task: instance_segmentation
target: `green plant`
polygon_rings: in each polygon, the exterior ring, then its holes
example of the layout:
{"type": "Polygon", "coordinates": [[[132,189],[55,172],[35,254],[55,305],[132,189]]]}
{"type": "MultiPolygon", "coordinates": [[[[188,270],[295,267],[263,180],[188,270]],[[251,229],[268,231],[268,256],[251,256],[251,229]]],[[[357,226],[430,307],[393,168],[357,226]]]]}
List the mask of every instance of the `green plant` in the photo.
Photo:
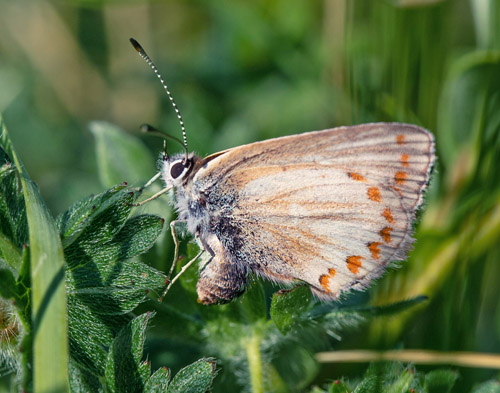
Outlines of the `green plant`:
{"type": "Polygon", "coordinates": [[[150,363],[143,360],[143,347],[147,325],[154,314],[149,312],[134,317],[133,310],[147,299],[148,290],[162,290],[166,277],[155,269],[133,259],[153,246],[163,227],[164,220],[157,216],[145,214],[130,216],[137,194],[127,189],[124,183],[103,193],[78,202],[53,221],[10,143],[5,127],[1,122],[0,147],[0,200],[1,224],[0,239],[1,321],[10,326],[9,335],[2,334],[0,345],[9,351],[2,351],[2,364],[15,370],[25,391],[108,391],[112,392],[135,391],[153,392],[204,391],[208,389],[216,373],[214,360],[203,359],[183,369],[170,382],[170,374],[166,368],[161,368],[151,375],[150,363]],[[21,352],[14,350],[19,345],[21,352]]]}

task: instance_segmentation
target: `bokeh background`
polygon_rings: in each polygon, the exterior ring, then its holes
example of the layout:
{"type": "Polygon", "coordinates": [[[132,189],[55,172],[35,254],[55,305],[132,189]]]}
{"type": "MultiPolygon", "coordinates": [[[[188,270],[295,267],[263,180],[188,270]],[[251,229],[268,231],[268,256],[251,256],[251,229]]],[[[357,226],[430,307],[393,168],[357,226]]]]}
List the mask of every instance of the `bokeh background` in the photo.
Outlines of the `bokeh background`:
{"type": "MultiPolygon", "coordinates": [[[[152,153],[145,158],[153,176],[161,141],[139,135],[138,126],[145,121],[179,137],[181,127],[156,77],[128,43],[129,36],[137,39],[155,61],[174,95],[187,127],[189,148],[202,155],[252,141],[330,127],[376,121],[398,121],[419,124],[435,133],[439,159],[418,229],[418,241],[409,261],[396,271],[391,271],[366,296],[372,304],[385,304],[424,293],[430,299],[416,310],[390,319],[377,319],[336,344],[335,349],[404,347],[454,351],[500,352],[500,91],[500,3],[495,0],[278,0],[249,2],[240,0],[86,1],[0,1],[0,108],[18,153],[54,216],[64,211],[75,201],[109,187],[99,168],[94,134],[88,129],[91,122],[104,119],[139,137],[152,153]]],[[[355,365],[323,365],[313,382],[318,384],[344,376],[359,377],[367,364],[355,365]]],[[[468,391],[477,383],[499,376],[494,369],[457,368],[461,377],[455,391],[468,391]]],[[[130,168],[131,177],[122,179],[137,185],[146,181],[130,168]]],[[[186,357],[171,356],[167,367],[179,368],[186,357]]],[[[128,168],[126,157],[112,157],[117,166],[128,168]]]]}

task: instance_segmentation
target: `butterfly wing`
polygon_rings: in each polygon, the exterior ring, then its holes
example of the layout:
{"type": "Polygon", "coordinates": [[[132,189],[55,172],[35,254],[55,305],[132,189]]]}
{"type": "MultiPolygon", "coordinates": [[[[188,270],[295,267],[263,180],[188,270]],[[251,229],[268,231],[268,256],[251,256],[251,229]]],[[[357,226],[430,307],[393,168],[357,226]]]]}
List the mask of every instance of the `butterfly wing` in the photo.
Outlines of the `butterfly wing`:
{"type": "Polygon", "coordinates": [[[412,226],[416,211],[422,202],[422,194],[427,185],[434,158],[434,141],[431,133],[417,126],[394,123],[375,123],[349,127],[343,127],[268,140],[235,148],[213,158],[207,157],[205,166],[194,175],[193,184],[197,192],[204,196],[210,217],[209,229],[219,240],[224,253],[219,259],[232,262],[241,271],[249,268],[256,273],[281,282],[301,280],[310,284],[317,295],[324,298],[335,298],[344,291],[366,287],[373,278],[379,277],[391,260],[404,260],[413,241],[412,226]]]}

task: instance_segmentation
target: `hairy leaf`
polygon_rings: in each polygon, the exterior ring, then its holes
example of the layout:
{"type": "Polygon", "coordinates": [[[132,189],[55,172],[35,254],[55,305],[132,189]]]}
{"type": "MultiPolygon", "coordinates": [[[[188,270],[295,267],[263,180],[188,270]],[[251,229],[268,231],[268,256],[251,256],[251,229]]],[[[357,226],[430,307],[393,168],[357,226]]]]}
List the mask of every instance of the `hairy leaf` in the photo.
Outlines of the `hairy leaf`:
{"type": "Polygon", "coordinates": [[[180,370],[175,376],[169,386],[167,392],[170,393],[204,393],[209,389],[216,374],[215,363],[213,359],[201,359],[196,362],[180,370]]]}

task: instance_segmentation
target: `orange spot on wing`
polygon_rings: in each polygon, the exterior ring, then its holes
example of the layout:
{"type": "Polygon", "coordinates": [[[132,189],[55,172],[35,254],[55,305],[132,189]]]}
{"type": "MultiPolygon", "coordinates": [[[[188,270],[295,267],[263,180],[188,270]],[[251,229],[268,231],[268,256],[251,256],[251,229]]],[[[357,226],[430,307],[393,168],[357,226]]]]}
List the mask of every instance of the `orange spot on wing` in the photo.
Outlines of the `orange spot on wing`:
{"type": "Polygon", "coordinates": [[[333,268],[330,268],[328,272],[329,272],[329,275],[333,278],[335,276],[336,272],[337,271],[333,268]]]}
{"type": "Polygon", "coordinates": [[[394,223],[394,219],[391,211],[390,208],[386,208],[383,212],[382,215],[390,224],[394,223]]]}
{"type": "Polygon", "coordinates": [[[408,167],[409,165],[409,158],[408,154],[402,154],[401,157],[401,162],[403,167],[408,167]]]}
{"type": "Polygon", "coordinates": [[[329,285],[330,276],[329,276],[325,274],[319,277],[319,282],[323,288],[324,288],[326,292],[330,292],[329,285]]]}
{"type": "Polygon", "coordinates": [[[370,187],[369,189],[368,187],[367,193],[370,200],[377,202],[381,202],[381,200],[382,200],[380,191],[378,187],[370,187]]]}
{"type": "Polygon", "coordinates": [[[405,143],[405,136],[406,135],[400,134],[398,135],[397,136],[397,143],[401,145],[405,143]]]}
{"type": "Polygon", "coordinates": [[[394,228],[389,227],[385,227],[380,231],[380,235],[384,240],[387,243],[391,242],[391,233],[393,229],[394,228]]]}
{"type": "Polygon", "coordinates": [[[406,180],[407,178],[407,174],[406,172],[398,171],[400,172],[396,172],[395,177],[396,182],[398,185],[402,185],[406,180]]]}
{"type": "Polygon", "coordinates": [[[346,260],[348,269],[354,274],[356,274],[359,272],[359,268],[362,267],[362,257],[360,256],[348,256],[346,260]]]}
{"type": "Polygon", "coordinates": [[[380,255],[380,251],[379,247],[381,243],[379,242],[373,242],[367,245],[374,259],[379,259],[380,255]]]}
{"type": "Polygon", "coordinates": [[[359,173],[351,172],[347,172],[348,176],[354,180],[359,181],[366,182],[366,178],[360,174],[359,173]]]}

